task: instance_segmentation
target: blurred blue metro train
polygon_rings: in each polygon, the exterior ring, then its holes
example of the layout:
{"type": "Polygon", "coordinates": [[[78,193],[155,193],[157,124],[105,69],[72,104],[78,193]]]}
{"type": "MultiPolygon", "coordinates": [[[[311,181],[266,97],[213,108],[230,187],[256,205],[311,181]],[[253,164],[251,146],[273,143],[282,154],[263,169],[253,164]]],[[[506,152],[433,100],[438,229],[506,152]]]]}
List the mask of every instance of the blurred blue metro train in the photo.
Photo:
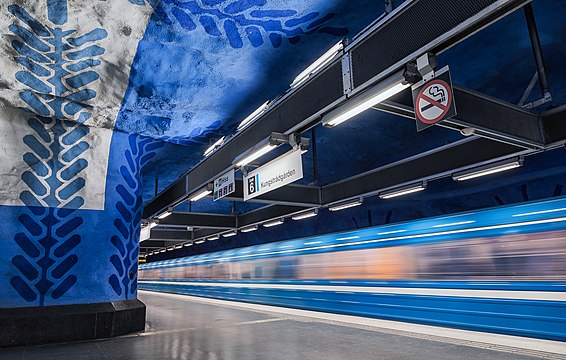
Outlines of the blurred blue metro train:
{"type": "Polygon", "coordinates": [[[140,266],[139,285],[141,289],[345,314],[562,341],[566,340],[566,198],[561,198],[434,218],[241,248],[201,255],[149,263],[140,266]]]}

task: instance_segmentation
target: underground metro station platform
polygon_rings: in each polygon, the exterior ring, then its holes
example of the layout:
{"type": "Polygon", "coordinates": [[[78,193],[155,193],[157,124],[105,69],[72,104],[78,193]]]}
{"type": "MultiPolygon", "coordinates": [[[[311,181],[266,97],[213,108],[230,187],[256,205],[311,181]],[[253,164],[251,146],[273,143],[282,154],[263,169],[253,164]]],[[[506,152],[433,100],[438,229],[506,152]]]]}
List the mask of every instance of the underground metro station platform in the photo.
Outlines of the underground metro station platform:
{"type": "Polygon", "coordinates": [[[0,4],[0,223],[0,359],[489,359],[566,359],[566,41],[566,3],[548,0],[284,0],[6,0],[0,4]]]}

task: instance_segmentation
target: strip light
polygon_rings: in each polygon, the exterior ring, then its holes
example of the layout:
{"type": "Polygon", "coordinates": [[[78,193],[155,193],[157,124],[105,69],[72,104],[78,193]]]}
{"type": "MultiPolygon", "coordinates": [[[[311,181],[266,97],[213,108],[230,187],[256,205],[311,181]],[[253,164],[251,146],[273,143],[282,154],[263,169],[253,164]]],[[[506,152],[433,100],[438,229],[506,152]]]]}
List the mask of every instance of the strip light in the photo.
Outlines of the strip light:
{"type": "Polygon", "coordinates": [[[175,249],[172,247],[168,248],[167,247],[167,251],[172,251],[175,249]]]}
{"type": "Polygon", "coordinates": [[[197,244],[201,244],[205,242],[205,240],[204,240],[200,239],[202,240],[197,240],[193,243],[197,244]]]}
{"type": "Polygon", "coordinates": [[[159,251],[162,253],[167,252],[165,251],[167,250],[163,249],[159,251]]]}
{"type": "Polygon", "coordinates": [[[219,235],[216,235],[206,238],[207,241],[215,241],[219,239],[220,237],[219,235]]]}
{"type": "Polygon", "coordinates": [[[212,191],[207,185],[206,187],[199,191],[189,199],[189,201],[194,202],[195,202],[203,198],[212,193],[212,191]]]}
{"type": "Polygon", "coordinates": [[[184,246],[180,245],[178,245],[173,248],[177,249],[180,249],[184,246]]]}
{"type": "Polygon", "coordinates": [[[250,163],[268,153],[272,150],[281,145],[285,143],[289,143],[289,137],[286,135],[274,132],[267,138],[263,140],[255,146],[233,160],[233,164],[237,167],[241,167],[250,163]]]}
{"type": "Polygon", "coordinates": [[[159,222],[156,220],[154,220],[150,222],[149,223],[148,225],[150,229],[152,229],[156,227],[157,225],[158,227],[159,222]]]}
{"type": "Polygon", "coordinates": [[[272,150],[276,148],[277,146],[268,143],[254,151],[252,153],[238,161],[235,165],[236,167],[240,167],[246,165],[255,160],[268,153],[272,150]]]}
{"type": "Polygon", "coordinates": [[[185,247],[189,247],[193,245],[193,243],[191,242],[187,242],[189,243],[185,243],[184,246],[185,247]]]}
{"type": "Polygon", "coordinates": [[[157,216],[157,219],[162,220],[171,215],[173,212],[172,208],[168,208],[166,211],[161,214],[157,216]]]}
{"type": "Polygon", "coordinates": [[[318,213],[318,209],[314,209],[312,210],[311,210],[297,214],[292,216],[292,220],[300,220],[316,216],[318,213]]]}
{"type": "Polygon", "coordinates": [[[240,229],[241,232],[243,233],[252,232],[258,230],[258,225],[254,225],[246,227],[240,229]]]}
{"type": "Polygon", "coordinates": [[[203,155],[206,157],[207,157],[218,148],[224,144],[225,137],[223,137],[217,141],[213,144],[205,151],[203,155]]]}
{"type": "Polygon", "coordinates": [[[290,86],[291,88],[295,88],[306,80],[314,73],[318,71],[326,65],[340,52],[344,49],[344,41],[341,41],[330,49],[304,70],[294,79],[290,86]]]}
{"type": "Polygon", "coordinates": [[[426,189],[426,183],[423,182],[416,185],[411,185],[406,187],[395,189],[394,190],[380,193],[379,196],[382,199],[387,199],[412,193],[422,191],[426,189]]]}
{"type": "Polygon", "coordinates": [[[456,173],[452,176],[455,181],[463,181],[496,173],[516,168],[521,167],[523,163],[522,159],[515,159],[511,161],[507,160],[479,167],[469,170],[456,173]]]}
{"type": "Polygon", "coordinates": [[[249,115],[243,120],[241,121],[236,130],[240,130],[250,124],[266,111],[269,107],[269,101],[267,101],[263,104],[257,109],[249,115]]]}
{"type": "Polygon", "coordinates": [[[223,237],[232,237],[236,235],[237,234],[237,230],[231,230],[233,231],[229,231],[222,234],[223,237]]]}
{"type": "Polygon", "coordinates": [[[283,224],[284,223],[284,219],[282,218],[280,219],[278,219],[270,221],[263,223],[263,226],[267,228],[283,224]]]}
{"type": "Polygon", "coordinates": [[[469,220],[471,221],[464,221],[452,223],[444,224],[434,225],[433,228],[437,228],[453,226],[469,224],[477,222],[473,220],[469,220]]]}
{"type": "Polygon", "coordinates": [[[365,111],[396,94],[411,86],[411,84],[405,81],[402,73],[398,73],[367,91],[360,95],[353,98],[342,105],[323,116],[322,124],[327,127],[333,127],[340,124],[365,111]]]}
{"type": "Polygon", "coordinates": [[[349,208],[359,206],[363,203],[363,198],[359,198],[339,203],[329,206],[329,211],[338,211],[349,208]]]}

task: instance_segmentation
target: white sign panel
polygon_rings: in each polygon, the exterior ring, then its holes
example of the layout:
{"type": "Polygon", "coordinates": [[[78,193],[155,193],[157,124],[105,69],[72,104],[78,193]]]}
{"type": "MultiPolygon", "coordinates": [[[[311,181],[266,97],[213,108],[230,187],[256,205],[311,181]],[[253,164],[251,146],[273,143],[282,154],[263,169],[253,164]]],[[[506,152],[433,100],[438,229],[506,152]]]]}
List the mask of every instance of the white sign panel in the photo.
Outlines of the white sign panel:
{"type": "Polygon", "coordinates": [[[244,178],[244,201],[254,198],[291,183],[303,178],[303,174],[301,148],[290,152],[249,173],[244,178]]]}
{"type": "Polygon", "coordinates": [[[141,228],[140,233],[140,242],[150,239],[151,235],[151,228],[148,226],[141,228]]]}
{"type": "Polygon", "coordinates": [[[232,170],[216,179],[214,182],[214,187],[213,200],[215,201],[220,199],[234,192],[235,190],[235,172],[232,168],[232,170]]]}

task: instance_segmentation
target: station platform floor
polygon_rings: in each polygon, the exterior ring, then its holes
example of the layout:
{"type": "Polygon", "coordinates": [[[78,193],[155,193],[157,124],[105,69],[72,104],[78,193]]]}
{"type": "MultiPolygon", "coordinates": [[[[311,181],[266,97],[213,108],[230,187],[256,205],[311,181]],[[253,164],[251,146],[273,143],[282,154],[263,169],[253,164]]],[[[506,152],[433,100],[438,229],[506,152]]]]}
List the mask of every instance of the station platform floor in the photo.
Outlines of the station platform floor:
{"type": "Polygon", "coordinates": [[[145,332],[104,340],[75,343],[39,346],[0,350],[0,360],[59,359],[85,360],[96,359],[205,359],[209,360],[232,359],[242,360],[253,359],[261,360],[298,359],[326,360],[359,359],[429,359],[433,360],[488,359],[530,360],[535,359],[566,359],[566,347],[564,343],[433,327],[380,320],[258,305],[180,295],[140,291],[139,297],[147,306],[147,320],[145,332]]]}

